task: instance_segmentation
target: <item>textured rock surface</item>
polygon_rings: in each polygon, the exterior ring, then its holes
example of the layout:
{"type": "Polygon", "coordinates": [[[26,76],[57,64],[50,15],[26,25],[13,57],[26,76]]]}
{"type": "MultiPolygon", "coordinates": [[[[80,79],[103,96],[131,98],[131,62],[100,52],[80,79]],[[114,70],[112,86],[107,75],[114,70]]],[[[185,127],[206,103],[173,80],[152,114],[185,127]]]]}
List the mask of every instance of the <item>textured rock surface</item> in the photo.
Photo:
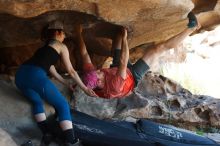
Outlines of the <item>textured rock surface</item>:
{"type": "MultiPolygon", "coordinates": [[[[212,29],[213,26],[220,23],[220,0],[210,0],[206,1],[196,0],[183,0],[179,1],[173,0],[165,0],[161,1],[157,0],[120,0],[116,1],[90,0],[63,0],[59,1],[55,0],[0,0],[0,72],[6,72],[12,74],[18,65],[31,56],[36,49],[42,45],[40,39],[40,32],[43,26],[51,20],[58,19],[64,21],[67,34],[67,38],[65,42],[70,50],[71,61],[75,64],[75,68],[80,68],[80,62],[77,56],[77,51],[74,44],[73,26],[77,23],[82,23],[85,28],[84,35],[86,43],[91,54],[93,62],[100,67],[107,57],[102,57],[110,54],[111,38],[116,32],[119,25],[127,26],[129,30],[129,44],[131,48],[144,44],[145,48],[150,45],[165,40],[181,31],[185,27],[187,22],[186,17],[187,13],[193,9],[193,3],[195,4],[194,9],[202,25],[202,29],[212,29]]],[[[219,100],[206,96],[197,96],[184,89],[179,85],[170,80],[163,77],[158,74],[148,73],[145,77],[134,94],[126,98],[118,100],[108,100],[97,98],[92,98],[85,95],[81,91],[77,89],[76,95],[76,106],[79,110],[102,119],[107,119],[111,118],[118,119],[141,118],[148,118],[164,122],[178,123],[182,124],[186,123],[185,128],[192,129],[199,125],[210,125],[219,127],[220,111],[220,105],[219,100]]],[[[13,83],[13,77],[1,76],[0,79],[0,127],[11,135],[13,140],[19,145],[28,139],[32,139],[35,145],[39,145],[40,133],[32,119],[30,106],[19,92],[18,92],[13,83]]],[[[131,59],[134,61],[142,55],[144,48],[131,50],[131,59]]],[[[180,63],[185,57],[184,53],[178,52],[179,56],[176,58],[168,58],[166,54],[164,60],[174,60],[180,63]]],[[[56,83],[63,93],[69,97],[69,95],[65,87],[56,83]]],[[[48,115],[53,109],[46,107],[48,115]]],[[[105,64],[107,67],[111,59],[108,59],[105,64]]],[[[213,45],[219,45],[218,41],[213,45]]],[[[63,66],[59,62],[58,66],[63,66]]]]}
{"type": "Polygon", "coordinates": [[[102,119],[111,118],[119,119],[124,120],[130,117],[137,118],[145,118],[157,120],[163,122],[168,122],[179,123],[183,124],[188,122],[191,128],[200,125],[206,125],[206,124],[219,127],[220,125],[219,121],[220,119],[219,112],[220,114],[220,104],[219,100],[212,97],[206,96],[193,95],[187,90],[183,88],[175,82],[168,79],[156,73],[148,72],[138,86],[133,94],[125,98],[108,100],[104,99],[88,97],[77,88],[74,94],[76,98],[76,108],[79,110],[102,119]]]}
{"type": "MultiPolygon", "coordinates": [[[[183,0],[179,1],[173,0],[166,0],[162,1],[156,0],[141,0],[135,1],[131,0],[115,1],[108,2],[100,0],[73,0],[63,0],[58,2],[54,0],[49,1],[45,0],[39,0],[35,1],[31,0],[0,0],[0,35],[0,60],[1,72],[5,71],[10,73],[11,68],[20,64],[33,53],[35,49],[41,45],[40,39],[40,32],[42,27],[51,20],[58,19],[64,21],[66,30],[68,34],[67,43],[70,49],[73,63],[75,63],[75,58],[73,54],[77,54],[74,49],[73,40],[71,36],[73,29],[73,25],[77,23],[82,23],[86,27],[85,34],[86,43],[91,53],[95,53],[99,55],[110,55],[110,48],[111,40],[102,38],[103,37],[109,37],[115,34],[118,25],[122,25],[128,27],[129,31],[129,43],[131,48],[144,44],[154,42],[158,42],[166,39],[178,33],[185,27],[187,20],[185,19],[188,12],[193,9],[193,2],[195,5],[195,12],[199,13],[199,19],[204,27],[204,29],[219,23],[219,0],[211,0],[207,2],[203,2],[196,0],[183,0]]],[[[103,62],[103,57],[95,56],[93,60],[99,67],[103,62]]]]}
{"type": "Polygon", "coordinates": [[[17,146],[17,144],[15,143],[7,132],[0,128],[0,145],[3,146],[17,146]]]}

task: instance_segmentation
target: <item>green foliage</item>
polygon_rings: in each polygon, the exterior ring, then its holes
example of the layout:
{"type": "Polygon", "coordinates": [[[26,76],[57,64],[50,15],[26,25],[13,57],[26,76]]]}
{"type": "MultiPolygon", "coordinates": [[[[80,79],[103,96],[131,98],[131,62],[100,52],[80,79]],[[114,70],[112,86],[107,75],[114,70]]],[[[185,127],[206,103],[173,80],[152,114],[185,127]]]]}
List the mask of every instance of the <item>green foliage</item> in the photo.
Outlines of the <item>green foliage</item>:
{"type": "Polygon", "coordinates": [[[204,131],[197,130],[196,133],[197,134],[203,136],[204,135],[204,131]]]}
{"type": "Polygon", "coordinates": [[[200,135],[204,135],[206,133],[220,133],[220,129],[219,129],[215,127],[208,126],[205,126],[197,128],[195,132],[196,132],[196,134],[200,135]]]}

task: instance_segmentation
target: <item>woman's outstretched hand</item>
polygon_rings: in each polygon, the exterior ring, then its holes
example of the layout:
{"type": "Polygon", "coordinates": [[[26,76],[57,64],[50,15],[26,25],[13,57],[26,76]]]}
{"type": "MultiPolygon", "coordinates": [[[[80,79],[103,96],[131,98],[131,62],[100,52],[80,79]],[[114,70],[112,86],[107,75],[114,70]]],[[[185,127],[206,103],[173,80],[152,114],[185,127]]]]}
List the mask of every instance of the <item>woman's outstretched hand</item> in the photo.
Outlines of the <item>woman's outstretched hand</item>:
{"type": "MultiPolygon", "coordinates": [[[[87,87],[84,91],[88,96],[97,97],[99,96],[92,90],[93,89],[88,88],[87,87]]],[[[76,84],[70,84],[69,87],[70,90],[73,91],[74,91],[74,90],[76,86],[76,84]]]]}
{"type": "Polygon", "coordinates": [[[98,97],[98,96],[92,89],[88,88],[85,90],[84,91],[88,96],[97,97],[98,97]]]}

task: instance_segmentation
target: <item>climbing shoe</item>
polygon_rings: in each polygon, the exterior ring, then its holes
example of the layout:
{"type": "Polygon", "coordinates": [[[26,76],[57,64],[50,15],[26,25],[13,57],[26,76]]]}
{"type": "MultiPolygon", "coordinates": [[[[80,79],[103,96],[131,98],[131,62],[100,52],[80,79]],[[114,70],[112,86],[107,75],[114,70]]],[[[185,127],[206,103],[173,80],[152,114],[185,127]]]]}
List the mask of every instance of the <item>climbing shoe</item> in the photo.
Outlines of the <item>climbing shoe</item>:
{"type": "Polygon", "coordinates": [[[70,143],[65,143],[64,146],[83,146],[81,145],[79,140],[77,140],[74,144],[70,143]]]}
{"type": "Polygon", "coordinates": [[[31,140],[28,140],[28,141],[21,145],[22,146],[34,146],[31,140]]]}
{"type": "Polygon", "coordinates": [[[192,28],[197,26],[198,24],[197,19],[193,12],[190,12],[187,16],[189,21],[187,26],[189,27],[187,28],[192,28]]]}
{"type": "Polygon", "coordinates": [[[44,134],[41,140],[41,145],[39,146],[47,146],[52,142],[53,138],[53,136],[52,135],[47,133],[48,134],[44,134]]]}

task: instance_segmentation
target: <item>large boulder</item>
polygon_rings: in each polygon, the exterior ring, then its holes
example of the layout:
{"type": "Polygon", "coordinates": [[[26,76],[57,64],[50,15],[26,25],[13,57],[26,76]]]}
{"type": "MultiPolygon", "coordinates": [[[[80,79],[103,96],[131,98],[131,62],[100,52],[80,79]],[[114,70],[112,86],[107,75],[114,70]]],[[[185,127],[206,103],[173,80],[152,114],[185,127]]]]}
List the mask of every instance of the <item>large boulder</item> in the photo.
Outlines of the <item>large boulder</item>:
{"type": "MultiPolygon", "coordinates": [[[[203,2],[196,0],[183,0],[179,1],[173,0],[166,0],[162,1],[156,0],[141,0],[135,1],[129,0],[113,1],[109,2],[100,0],[87,0],[83,1],[79,0],[63,0],[58,2],[54,0],[50,1],[44,0],[37,1],[31,0],[26,1],[22,0],[12,0],[10,1],[0,0],[0,34],[1,32],[0,41],[0,71],[10,73],[12,69],[9,67],[14,67],[20,64],[25,60],[30,57],[37,48],[42,45],[40,38],[41,28],[50,21],[56,19],[64,21],[67,37],[66,42],[70,50],[72,63],[74,64],[77,57],[73,54],[77,54],[73,44],[73,26],[77,23],[81,23],[85,26],[84,36],[90,53],[94,54],[94,53],[102,56],[111,55],[110,51],[111,41],[109,38],[113,37],[116,32],[119,25],[126,26],[129,32],[129,43],[130,49],[140,45],[154,42],[156,43],[167,39],[183,30],[187,23],[186,14],[194,8],[197,15],[202,23],[203,28],[209,27],[219,23],[219,0],[211,0],[203,2]]],[[[99,66],[103,65],[102,64],[105,58],[93,55],[92,60],[99,66]]],[[[77,63],[75,67],[81,66],[77,63]]]]}
{"type": "Polygon", "coordinates": [[[143,79],[138,85],[134,93],[127,97],[120,99],[113,99],[109,100],[95,97],[90,97],[86,95],[77,87],[76,90],[73,94],[76,100],[74,103],[76,109],[83,112],[101,119],[112,119],[125,120],[131,117],[138,119],[141,118],[145,118],[167,123],[171,122],[176,125],[194,129],[207,125],[214,127],[220,127],[220,115],[219,117],[220,109],[220,104],[219,100],[209,96],[198,95],[194,95],[180,85],[173,81],[157,73],[148,72],[143,79]]]}
{"type": "Polygon", "coordinates": [[[17,146],[17,145],[13,140],[9,134],[7,132],[0,128],[0,145],[3,146],[17,146]]]}

